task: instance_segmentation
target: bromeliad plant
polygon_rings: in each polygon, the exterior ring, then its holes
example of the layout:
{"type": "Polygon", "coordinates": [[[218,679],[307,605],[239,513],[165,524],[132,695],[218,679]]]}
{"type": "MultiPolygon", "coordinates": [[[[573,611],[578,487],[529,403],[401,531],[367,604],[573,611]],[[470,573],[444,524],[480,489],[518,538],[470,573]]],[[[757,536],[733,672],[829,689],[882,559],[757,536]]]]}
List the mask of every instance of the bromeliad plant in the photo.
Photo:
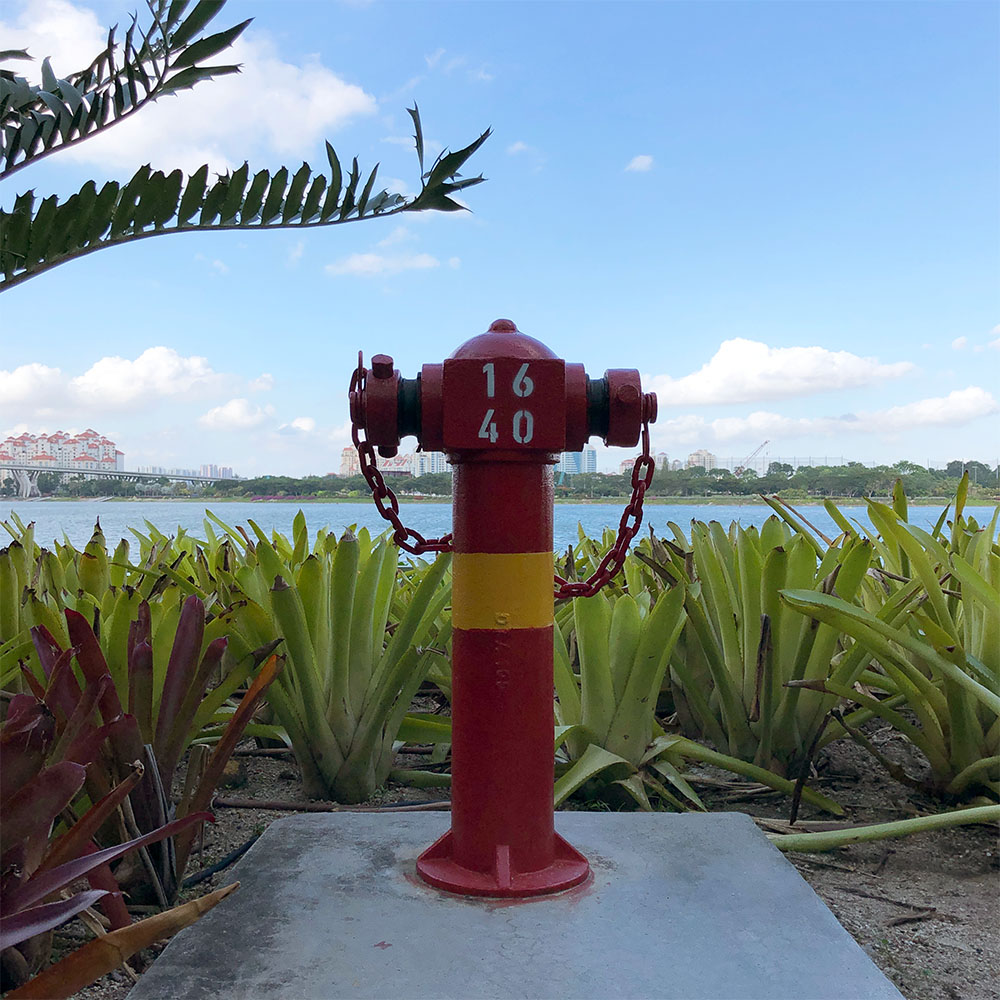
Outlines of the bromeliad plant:
{"type": "Polygon", "coordinates": [[[287,658],[287,668],[267,697],[294,750],[308,795],[353,803],[368,799],[390,774],[393,746],[413,697],[447,634],[450,593],[449,556],[442,556],[429,565],[420,560],[400,566],[398,551],[386,535],[374,541],[366,531],[345,533],[339,541],[323,531],[311,547],[304,515],[295,517],[291,541],[278,533],[269,536],[250,520],[257,541],[251,542],[212,516],[242,552],[235,572],[218,571],[225,584],[244,596],[233,602],[226,621],[248,647],[281,636],[287,658]]]}
{"type": "Polygon", "coordinates": [[[13,695],[0,734],[0,809],[3,815],[3,844],[0,859],[0,945],[5,989],[22,983],[47,959],[50,930],[98,902],[113,928],[127,928],[130,923],[116,876],[109,866],[133,850],[143,850],[211,817],[199,811],[132,836],[124,817],[141,813],[142,748],[135,720],[122,712],[107,672],[96,671],[86,654],[81,662],[74,649],[58,650],[40,627],[32,632],[45,673],[44,683],[30,677],[32,692],[13,695]],[[86,876],[91,890],[73,893],[70,886],[86,876]],[[85,682],[81,685],[73,668],[76,658],[85,682]],[[129,796],[136,796],[134,809],[127,808],[129,796]]]}
{"type": "Polygon", "coordinates": [[[578,675],[562,627],[554,628],[554,671],[556,692],[557,748],[562,745],[565,764],[555,787],[556,806],[587,783],[588,792],[605,797],[627,793],[642,809],[651,809],[650,793],[683,810],[685,806],[677,796],[702,809],[700,799],[666,755],[647,753],[661,730],[654,719],[656,702],[671,653],[685,621],[683,586],[677,588],[650,606],[648,593],[640,601],[625,593],[616,600],[602,592],[592,597],[572,599],[572,622],[566,621],[578,658],[578,675]]]}
{"type": "MultiPolygon", "coordinates": [[[[554,790],[557,805],[576,792],[617,802],[625,792],[640,808],[651,809],[656,800],[678,810],[705,808],[683,772],[690,761],[711,764],[791,795],[795,790],[795,783],[760,766],[708,748],[681,735],[664,732],[654,714],[666,671],[677,655],[678,642],[688,623],[687,588],[679,582],[653,602],[648,590],[637,599],[626,593],[615,600],[602,592],[593,597],[573,599],[573,618],[554,630],[557,744],[566,763],[556,765],[560,774],[554,790]]],[[[842,816],[840,805],[806,787],[801,793],[804,800],[821,809],[842,816]]]]}
{"type": "MultiPolygon", "coordinates": [[[[775,517],[767,520],[760,530],[733,524],[727,533],[719,523],[692,522],[690,543],[678,526],[671,524],[675,540],[666,544],[656,539],[647,540],[638,555],[668,585],[684,582],[687,622],[670,662],[670,681],[674,702],[685,729],[710,741],[721,752],[777,774],[797,776],[807,764],[828,714],[838,699],[788,683],[826,678],[842,649],[837,628],[807,624],[780,601],[780,591],[791,586],[814,593],[837,593],[849,601],[858,593],[873,558],[872,543],[856,537],[824,549],[813,537],[794,531],[775,517]]],[[[859,649],[840,658],[837,676],[850,687],[868,664],[859,649]]]]}
{"type": "MultiPolygon", "coordinates": [[[[225,653],[227,640],[223,637],[204,644],[205,612],[200,600],[192,595],[181,608],[169,651],[157,656],[150,628],[150,606],[143,600],[128,631],[123,699],[119,697],[118,688],[95,632],[83,616],[69,608],[63,613],[70,644],[65,649],[43,625],[31,630],[39,668],[37,674],[24,668],[23,679],[40,702],[46,701],[46,678],[58,677],[49,697],[69,720],[83,718],[94,709],[94,697],[107,726],[112,756],[107,764],[91,764],[87,774],[87,790],[93,802],[109,793],[112,784],[138,760],[147,771],[124,805],[126,822],[136,837],[163,826],[175,811],[169,797],[181,759],[193,740],[214,725],[217,745],[202,775],[190,774],[175,813],[180,817],[208,806],[223,768],[280,667],[274,656],[262,667],[234,713],[220,711],[223,702],[233,693],[228,682],[208,691],[225,653]],[[70,661],[72,656],[87,687],[83,693],[70,661]]],[[[170,839],[143,857],[143,863],[130,866],[126,880],[132,893],[147,891],[163,905],[176,897],[190,842],[186,835],[176,844],[170,839]]]]}
{"type": "Polygon", "coordinates": [[[851,652],[875,661],[879,669],[863,673],[869,693],[855,691],[838,670],[812,686],[861,705],[860,718],[878,716],[898,729],[926,757],[931,771],[927,781],[919,781],[892,764],[890,769],[901,779],[949,801],[985,796],[988,802],[1000,799],[1000,550],[995,539],[999,509],[984,528],[963,517],[961,492],[949,540],[941,532],[944,516],[931,534],[907,522],[905,501],[898,493],[893,507],[869,501],[869,515],[879,534],[880,586],[862,591],[856,600],[790,589],[781,594],[787,607],[848,635],[855,641],[851,652]]]}

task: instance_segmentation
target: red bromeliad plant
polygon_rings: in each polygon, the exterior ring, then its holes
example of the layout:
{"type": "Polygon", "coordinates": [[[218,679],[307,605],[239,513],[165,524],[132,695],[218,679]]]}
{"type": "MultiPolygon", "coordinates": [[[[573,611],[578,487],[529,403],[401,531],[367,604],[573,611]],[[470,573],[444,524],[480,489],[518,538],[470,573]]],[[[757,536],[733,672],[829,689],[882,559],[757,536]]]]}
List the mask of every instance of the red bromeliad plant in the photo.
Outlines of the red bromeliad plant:
{"type": "MultiPolygon", "coordinates": [[[[109,867],[133,850],[144,854],[142,866],[128,869],[128,886],[135,891],[137,874],[151,881],[161,902],[174,898],[198,823],[211,818],[208,808],[222,770],[281,665],[277,657],[270,656],[225,727],[200,779],[192,782],[170,823],[169,789],[208,685],[225,649],[225,640],[214,640],[202,655],[204,609],[196,597],[185,602],[170,658],[157,685],[150,642],[148,608],[138,616],[129,634],[129,712],[124,712],[95,633],[80,614],[66,609],[66,624],[73,646],[63,650],[45,627],[32,628],[32,638],[45,681],[24,670],[31,693],[14,695],[0,733],[0,806],[4,819],[3,853],[0,857],[0,944],[5,988],[23,982],[43,961],[48,950],[48,931],[98,902],[113,929],[128,928],[130,921],[119,884],[125,869],[109,867]],[[66,888],[85,876],[91,890],[70,894],[66,888]]],[[[185,903],[165,925],[176,929],[205,911],[185,903]]]]}
{"type": "MultiPolygon", "coordinates": [[[[111,756],[103,768],[89,768],[86,786],[92,802],[109,793],[114,775],[122,779],[134,760],[145,764],[145,774],[125,801],[128,832],[135,837],[163,826],[174,811],[170,803],[171,790],[180,759],[206,723],[218,720],[214,708],[221,704],[228,687],[210,689],[226,651],[227,639],[217,638],[205,644],[205,610],[200,598],[191,596],[181,606],[173,643],[164,666],[154,655],[149,605],[142,601],[127,636],[127,714],[123,710],[102,646],[87,620],[75,610],[64,610],[67,629],[81,673],[94,684],[92,696],[107,719],[122,717],[109,732],[111,756]]],[[[175,814],[183,816],[192,810],[194,800],[208,806],[222,770],[279,667],[273,656],[261,670],[236,714],[225,717],[216,752],[202,776],[188,782],[175,814]],[[228,746],[223,758],[218,752],[228,746]]],[[[133,894],[146,895],[164,905],[175,898],[184,871],[170,839],[127,863],[126,883],[133,894]]],[[[31,630],[36,652],[45,674],[64,652],[44,626],[31,630]]],[[[62,696],[68,716],[81,699],[74,675],[69,671],[62,696]]],[[[41,684],[26,670],[23,676],[39,697],[41,684]]],[[[271,652],[272,645],[252,653],[257,664],[271,652]]]]}
{"type": "Polygon", "coordinates": [[[193,813],[123,842],[104,847],[122,804],[141,782],[144,767],[135,756],[120,781],[114,781],[116,769],[107,762],[140,746],[134,718],[123,713],[116,697],[109,697],[109,678],[85,672],[82,688],[73,670],[74,649],[55,652],[40,632],[33,636],[46,671],[45,686],[32,677],[33,693],[13,696],[0,735],[0,809],[3,815],[3,844],[0,856],[0,951],[5,989],[22,982],[43,963],[49,949],[47,932],[98,901],[113,929],[129,926],[130,919],[117,881],[109,866],[128,852],[158,842],[212,816],[208,813],[193,813]],[[86,877],[90,890],[72,893],[68,887],[86,877]],[[108,786],[103,795],[94,790],[108,786]]]}

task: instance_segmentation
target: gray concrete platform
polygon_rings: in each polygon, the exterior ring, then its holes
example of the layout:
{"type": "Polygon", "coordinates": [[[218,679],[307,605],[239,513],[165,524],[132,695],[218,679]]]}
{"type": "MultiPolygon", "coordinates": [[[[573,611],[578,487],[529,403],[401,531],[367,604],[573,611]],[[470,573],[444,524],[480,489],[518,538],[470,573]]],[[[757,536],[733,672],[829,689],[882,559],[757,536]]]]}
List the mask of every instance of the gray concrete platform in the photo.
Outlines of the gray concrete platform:
{"type": "Polygon", "coordinates": [[[793,868],[742,813],[687,815],[565,812],[556,814],[556,829],[591,860],[592,879],[558,895],[518,901],[453,896],[425,886],[413,871],[417,855],[449,827],[443,813],[298,815],[274,822],[233,872],[242,888],[177,936],[129,994],[130,1000],[327,1000],[350,997],[395,1000],[498,998],[683,1000],[900,1000],[900,995],[793,868]]]}

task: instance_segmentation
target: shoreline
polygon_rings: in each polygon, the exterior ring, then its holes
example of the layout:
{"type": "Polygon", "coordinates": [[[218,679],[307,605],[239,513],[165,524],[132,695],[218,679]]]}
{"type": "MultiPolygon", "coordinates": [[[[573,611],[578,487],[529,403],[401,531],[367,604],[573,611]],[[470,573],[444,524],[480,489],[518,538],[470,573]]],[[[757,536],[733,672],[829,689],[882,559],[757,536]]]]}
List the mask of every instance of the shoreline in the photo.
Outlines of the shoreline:
{"type": "MultiPolygon", "coordinates": [[[[174,497],[170,496],[144,497],[62,497],[51,496],[27,498],[5,497],[3,502],[8,505],[31,503],[116,503],[125,504],[155,502],[176,503],[195,503],[206,506],[235,503],[348,504],[371,503],[370,496],[346,497],[293,496],[287,497],[174,497]]],[[[674,506],[766,506],[759,496],[734,496],[701,495],[684,497],[666,496],[646,496],[644,503],[649,506],[669,505],[674,506]]],[[[786,503],[793,507],[822,507],[827,499],[839,507],[865,507],[866,498],[851,497],[786,499],[786,503]]],[[[594,498],[584,497],[556,497],[555,505],[624,505],[631,499],[627,496],[594,498]]],[[[451,496],[417,497],[398,495],[399,504],[452,504],[451,496]]],[[[908,499],[909,506],[950,506],[954,501],[953,497],[917,497],[908,499]]],[[[1000,505],[1000,497],[968,498],[965,506],[978,507],[992,507],[1000,505]]],[[[892,496],[867,498],[891,504],[892,496]]]]}

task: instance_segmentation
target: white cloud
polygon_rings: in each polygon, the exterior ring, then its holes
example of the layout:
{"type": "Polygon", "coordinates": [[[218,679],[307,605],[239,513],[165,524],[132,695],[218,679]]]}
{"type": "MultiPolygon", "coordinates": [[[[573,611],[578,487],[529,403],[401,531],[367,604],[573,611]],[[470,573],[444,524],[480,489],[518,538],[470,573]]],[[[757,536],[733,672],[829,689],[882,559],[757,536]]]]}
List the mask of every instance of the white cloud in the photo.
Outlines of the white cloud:
{"type": "Polygon", "coordinates": [[[295,267],[303,257],[306,243],[302,240],[298,240],[289,251],[286,258],[286,265],[290,267],[295,267]]]}
{"type": "Polygon", "coordinates": [[[678,379],[665,375],[653,376],[649,381],[666,405],[694,405],[743,402],[790,397],[866,385],[882,379],[899,377],[914,369],[911,362],[881,364],[875,358],[858,356],[846,351],[830,351],[819,346],[774,348],[763,343],[742,338],[733,338],[722,343],[713,357],[698,371],[678,379]]]}
{"type": "Polygon", "coordinates": [[[507,146],[506,151],[508,155],[515,155],[529,150],[530,148],[527,144],[519,140],[507,146]]]}
{"type": "Polygon", "coordinates": [[[435,52],[428,56],[424,56],[427,67],[432,69],[437,65],[445,53],[445,48],[438,48],[435,52]]]}
{"type": "Polygon", "coordinates": [[[235,398],[222,405],[213,408],[199,418],[199,423],[211,429],[222,430],[245,430],[258,426],[274,413],[274,409],[270,406],[262,407],[254,405],[244,398],[235,398]]]}
{"type": "Polygon", "coordinates": [[[71,387],[79,401],[103,408],[122,407],[154,397],[169,397],[186,396],[218,387],[225,377],[213,371],[206,358],[197,356],[183,357],[170,347],[158,346],[147,349],[133,361],[117,356],[102,358],[83,374],[71,380],[71,387]]]}
{"type": "Polygon", "coordinates": [[[379,247],[383,248],[414,240],[415,236],[409,228],[403,225],[398,225],[388,235],[376,244],[379,247]]]}
{"type": "Polygon", "coordinates": [[[0,369],[0,408],[42,399],[51,394],[56,395],[62,391],[63,376],[60,369],[46,366],[39,363],[30,363],[18,367],[10,371],[0,369]]]}
{"type": "Polygon", "coordinates": [[[440,260],[427,253],[406,255],[386,256],[373,253],[355,253],[337,262],[327,265],[325,269],[332,276],[351,275],[368,277],[382,275],[392,275],[408,270],[421,270],[435,268],[440,265],[440,260]]]}
{"type": "Polygon", "coordinates": [[[987,343],[988,348],[996,350],[1000,350],[1000,336],[999,336],[987,343]]]}
{"type": "Polygon", "coordinates": [[[958,351],[964,349],[968,344],[968,338],[965,336],[960,336],[951,341],[951,349],[958,351]]]}
{"type": "Polygon", "coordinates": [[[957,427],[1000,411],[1000,405],[991,393],[976,385],[956,390],[943,397],[933,397],[877,411],[861,411],[834,417],[792,417],[765,411],[757,411],[745,416],[721,418],[710,420],[694,415],[683,415],[657,423],[653,428],[658,441],[676,445],[711,439],[720,443],[741,439],[754,440],[823,435],[832,436],[848,432],[891,436],[914,428],[957,427]]]}
{"type": "Polygon", "coordinates": [[[93,11],[73,4],[65,0],[37,0],[30,4],[23,4],[16,18],[9,22],[0,19],[0,35],[3,39],[5,48],[27,48],[34,62],[20,61],[8,67],[35,83],[41,83],[41,61],[48,55],[54,73],[59,77],[66,77],[85,68],[106,43],[107,28],[100,23],[93,11]]]}
{"type": "Polygon", "coordinates": [[[953,391],[944,397],[936,397],[898,406],[870,415],[861,415],[861,421],[866,422],[870,419],[877,430],[902,430],[919,426],[948,426],[965,424],[976,418],[998,412],[1000,407],[992,393],[977,386],[971,386],[964,389],[953,391]]]}
{"type": "Polygon", "coordinates": [[[117,412],[135,415],[154,409],[161,401],[168,400],[172,406],[190,401],[218,399],[240,391],[267,391],[273,387],[274,379],[268,372],[249,382],[234,374],[215,371],[205,357],[183,356],[172,348],[157,346],[145,350],[134,359],[112,356],[102,357],[79,375],[36,362],[23,365],[10,371],[0,369],[0,418],[30,421],[34,433],[39,422],[57,421],[61,429],[66,429],[66,421],[92,425],[109,413],[117,412]]]}
{"type": "Polygon", "coordinates": [[[456,256],[451,256],[448,261],[448,265],[453,269],[458,269],[461,265],[461,258],[456,256]]]}
{"type": "Polygon", "coordinates": [[[308,417],[297,417],[290,422],[279,426],[279,432],[288,433],[297,432],[307,434],[311,433],[315,430],[316,422],[314,418],[308,417]]]}
{"type": "Polygon", "coordinates": [[[642,154],[634,157],[625,168],[625,171],[640,172],[646,172],[652,169],[654,161],[652,155],[642,154]]]}
{"type": "MultiPolygon", "coordinates": [[[[242,64],[242,71],[163,99],[113,128],[66,152],[66,157],[115,169],[134,167],[147,161],[159,169],[180,167],[190,172],[207,161],[215,172],[233,168],[245,159],[271,161],[277,156],[290,160],[310,154],[321,139],[353,118],[375,113],[377,100],[358,86],[346,82],[313,55],[293,64],[283,59],[272,37],[252,26],[229,48],[212,62],[242,64]]],[[[91,11],[63,0],[42,0],[25,6],[13,23],[0,23],[5,48],[27,46],[37,57],[51,55],[54,72],[62,76],[85,67],[106,42],[106,31],[91,11]]],[[[220,30],[233,22],[220,17],[208,30],[220,30]]]]}

